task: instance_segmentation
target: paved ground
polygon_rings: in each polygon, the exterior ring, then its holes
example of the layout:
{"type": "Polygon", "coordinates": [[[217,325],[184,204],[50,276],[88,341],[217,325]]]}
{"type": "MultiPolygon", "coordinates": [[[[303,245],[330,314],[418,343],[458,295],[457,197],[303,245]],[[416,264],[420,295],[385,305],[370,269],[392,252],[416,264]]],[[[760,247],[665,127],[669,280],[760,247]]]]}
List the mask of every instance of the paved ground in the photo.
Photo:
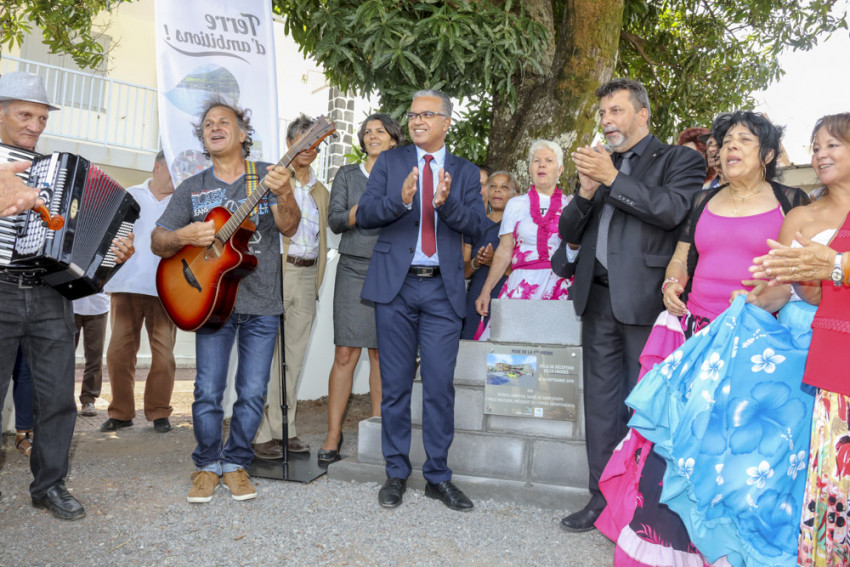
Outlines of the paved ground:
{"type": "MultiPolygon", "coordinates": [[[[190,456],[194,443],[191,427],[192,370],[180,370],[173,400],[173,432],[157,435],[139,412],[134,427],[110,434],[99,433],[109,395],[108,381],[97,405],[100,416],[77,419],[68,486],[87,508],[87,517],[79,522],[62,522],[30,506],[27,488],[31,478],[26,457],[14,451],[11,435],[4,437],[0,465],[0,519],[0,566],[39,565],[368,565],[611,565],[614,546],[596,531],[578,535],[563,534],[557,526],[562,513],[489,501],[476,502],[476,509],[468,514],[455,513],[413,489],[406,494],[403,506],[390,512],[376,505],[376,484],[340,483],[323,477],[309,485],[257,479],[258,499],[242,502],[233,501],[224,489],[218,490],[211,504],[192,505],[185,501],[193,468],[190,456]]],[[[324,399],[298,404],[298,435],[315,446],[322,442],[326,425],[326,405],[324,399]]],[[[356,424],[369,413],[367,396],[355,396],[346,422],[344,455],[356,449],[356,424]]],[[[140,370],[136,402],[140,403],[146,370],[140,370]]]]}

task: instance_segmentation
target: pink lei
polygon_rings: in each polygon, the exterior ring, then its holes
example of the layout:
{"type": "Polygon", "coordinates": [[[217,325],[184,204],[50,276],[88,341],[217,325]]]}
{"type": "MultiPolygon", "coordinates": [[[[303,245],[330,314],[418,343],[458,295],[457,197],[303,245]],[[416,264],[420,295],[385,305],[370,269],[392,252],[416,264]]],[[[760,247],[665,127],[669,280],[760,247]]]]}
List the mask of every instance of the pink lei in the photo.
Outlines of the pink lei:
{"type": "Polygon", "coordinates": [[[550,198],[550,205],[545,215],[541,215],[540,210],[540,196],[533,184],[529,191],[530,211],[530,215],[532,219],[537,226],[537,238],[536,242],[537,246],[538,256],[540,260],[549,260],[549,251],[548,244],[550,236],[558,232],[558,223],[561,211],[563,193],[557,186],[550,198]]]}

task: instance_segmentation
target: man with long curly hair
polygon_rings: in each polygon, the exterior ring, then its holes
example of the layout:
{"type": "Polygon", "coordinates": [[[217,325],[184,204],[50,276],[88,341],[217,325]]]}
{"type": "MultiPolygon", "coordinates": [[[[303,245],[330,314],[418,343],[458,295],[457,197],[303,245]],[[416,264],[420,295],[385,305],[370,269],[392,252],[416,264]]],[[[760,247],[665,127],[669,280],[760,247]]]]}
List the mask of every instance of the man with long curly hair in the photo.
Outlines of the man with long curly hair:
{"type": "Polygon", "coordinates": [[[246,470],[255,455],[250,444],[260,423],[278,329],[279,316],[283,311],[281,296],[280,235],[293,236],[301,218],[289,182],[289,172],[284,168],[247,160],[253,131],[248,112],[220,98],[212,98],[205,106],[195,132],[214,165],[180,183],[152,234],[151,251],[164,258],[172,257],[185,246],[207,247],[213,243],[216,233],[214,222],[205,218],[213,208],[222,206],[234,212],[253,191],[260,190],[257,178],[267,171],[263,184],[271,190],[257,204],[250,218],[257,227],[249,242],[249,251],[257,259],[257,267],[241,280],[232,314],[221,328],[213,332],[201,328],[196,335],[196,371],[193,422],[197,446],[192,456],[196,467],[188,502],[209,502],[221,480],[237,501],[257,497],[246,470]],[[229,359],[233,344],[238,339],[239,357],[236,378],[237,401],[234,405],[228,441],[222,446],[222,399],[226,384],[229,359]]]}

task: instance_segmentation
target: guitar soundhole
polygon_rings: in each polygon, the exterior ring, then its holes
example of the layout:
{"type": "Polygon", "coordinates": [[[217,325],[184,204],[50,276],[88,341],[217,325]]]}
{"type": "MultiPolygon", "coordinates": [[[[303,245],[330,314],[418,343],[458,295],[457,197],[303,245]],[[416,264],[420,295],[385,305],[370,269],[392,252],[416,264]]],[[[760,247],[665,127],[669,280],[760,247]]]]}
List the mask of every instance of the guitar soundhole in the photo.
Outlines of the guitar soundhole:
{"type": "Polygon", "coordinates": [[[202,290],[201,285],[195,277],[188,264],[184,258],[181,261],[183,268],[183,275],[187,282],[191,287],[197,289],[200,293],[202,290]]]}

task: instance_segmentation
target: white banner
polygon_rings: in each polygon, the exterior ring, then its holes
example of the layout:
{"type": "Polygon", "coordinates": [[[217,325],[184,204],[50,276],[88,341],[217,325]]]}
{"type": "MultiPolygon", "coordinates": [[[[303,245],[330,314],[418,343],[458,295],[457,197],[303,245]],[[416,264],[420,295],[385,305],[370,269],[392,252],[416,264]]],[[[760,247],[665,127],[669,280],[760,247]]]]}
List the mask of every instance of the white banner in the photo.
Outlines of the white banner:
{"type": "Polygon", "coordinates": [[[193,124],[199,122],[199,113],[205,101],[216,94],[239,106],[251,110],[251,124],[255,130],[250,159],[276,163],[280,158],[278,142],[277,84],[275,66],[271,4],[268,0],[156,0],[156,44],[160,133],[163,147],[175,185],[211,164],[204,156],[202,145],[194,134],[193,124]]]}

